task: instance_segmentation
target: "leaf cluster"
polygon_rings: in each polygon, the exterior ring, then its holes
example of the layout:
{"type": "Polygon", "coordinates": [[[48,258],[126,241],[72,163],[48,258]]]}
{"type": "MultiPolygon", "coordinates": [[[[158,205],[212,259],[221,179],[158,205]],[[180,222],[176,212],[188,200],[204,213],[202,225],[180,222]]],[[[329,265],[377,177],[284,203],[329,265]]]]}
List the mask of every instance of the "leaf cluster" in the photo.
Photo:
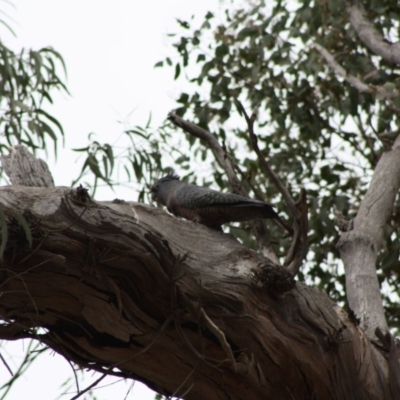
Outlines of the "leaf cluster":
{"type": "Polygon", "coordinates": [[[53,103],[53,91],[57,90],[68,93],[67,89],[63,80],[59,75],[59,65],[66,72],[63,58],[57,51],[50,47],[43,48],[39,50],[23,49],[19,52],[15,52],[6,46],[0,38],[0,130],[1,134],[0,143],[0,151],[4,151],[9,146],[23,144],[35,151],[37,148],[47,149],[49,140],[53,142],[55,155],[57,152],[57,138],[65,134],[59,121],[45,110],[44,103],[53,103]]]}

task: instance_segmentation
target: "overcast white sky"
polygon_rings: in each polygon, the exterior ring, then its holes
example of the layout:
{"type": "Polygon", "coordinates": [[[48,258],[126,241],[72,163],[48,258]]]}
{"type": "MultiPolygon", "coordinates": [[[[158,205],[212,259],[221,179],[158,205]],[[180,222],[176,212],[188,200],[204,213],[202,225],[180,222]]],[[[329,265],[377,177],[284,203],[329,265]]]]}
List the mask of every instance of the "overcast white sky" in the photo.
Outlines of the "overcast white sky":
{"type": "MultiPolygon", "coordinates": [[[[67,84],[72,96],[55,95],[55,106],[48,109],[61,121],[66,133],[66,145],[64,150],[59,145],[60,157],[55,166],[49,161],[57,185],[69,185],[79,172],[82,162],[74,163],[78,156],[68,149],[88,145],[87,134],[94,131],[100,140],[112,143],[121,133],[124,127],[116,121],[125,119],[133,111],[128,121],[133,125],[145,124],[151,111],[155,126],[164,120],[169,112],[176,106],[174,100],[183,82],[178,83],[173,80],[173,69],[154,68],[154,64],[168,55],[176,56],[170,45],[173,39],[166,35],[176,29],[175,18],[187,19],[194,14],[200,22],[208,10],[219,12],[219,0],[188,1],[182,0],[151,0],[147,1],[129,0],[100,1],[90,0],[11,0],[16,6],[15,10],[0,1],[0,10],[5,9],[17,22],[11,24],[17,34],[16,39],[4,34],[4,29],[0,30],[3,40],[14,49],[23,46],[37,48],[52,46],[64,56],[68,70],[67,84]]],[[[115,198],[111,191],[98,191],[97,199],[115,198]]]]}
{"type": "MultiPolygon", "coordinates": [[[[219,0],[190,1],[186,0],[116,0],[112,1],[88,0],[12,0],[16,10],[0,0],[0,11],[4,11],[16,21],[10,23],[18,35],[15,40],[0,27],[0,37],[10,47],[16,51],[22,47],[38,48],[51,46],[61,53],[65,60],[68,70],[67,84],[72,96],[61,95],[55,96],[55,106],[49,109],[63,125],[66,135],[66,145],[64,149],[60,145],[57,164],[49,163],[57,185],[69,185],[78,174],[80,166],[76,155],[68,149],[86,146],[88,132],[96,132],[100,139],[112,143],[124,129],[117,121],[126,119],[129,113],[135,109],[129,120],[133,125],[145,123],[151,111],[155,125],[164,119],[169,111],[175,107],[174,96],[180,91],[173,79],[173,70],[153,69],[154,64],[168,55],[173,55],[167,33],[174,31],[176,18],[186,19],[194,14],[199,20],[209,11],[219,12],[219,0]]],[[[47,400],[56,399],[62,391],[59,386],[71,375],[71,366],[59,356],[50,353],[41,356],[11,391],[6,400],[34,399],[47,400]]],[[[129,386],[126,382],[94,391],[98,399],[124,399],[129,386]]],[[[14,371],[24,355],[22,343],[16,342],[0,350],[14,371]]],[[[105,189],[98,192],[96,198],[109,199],[117,197],[128,199],[136,198],[136,194],[122,188],[115,194],[105,189]]],[[[127,399],[147,400],[155,398],[153,394],[137,382],[127,399]]],[[[0,362],[0,385],[8,379],[8,372],[0,362]]],[[[87,385],[97,379],[89,374],[87,385]]],[[[60,399],[70,399],[74,394],[62,395],[60,399]]]]}

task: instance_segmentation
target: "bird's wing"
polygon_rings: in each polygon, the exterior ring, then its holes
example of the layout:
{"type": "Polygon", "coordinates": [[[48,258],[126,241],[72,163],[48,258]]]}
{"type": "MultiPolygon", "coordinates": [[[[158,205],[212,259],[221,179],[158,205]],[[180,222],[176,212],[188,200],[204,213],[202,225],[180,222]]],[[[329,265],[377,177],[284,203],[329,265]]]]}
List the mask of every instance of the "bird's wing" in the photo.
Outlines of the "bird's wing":
{"type": "Polygon", "coordinates": [[[188,185],[177,189],[176,196],[179,204],[188,208],[198,208],[214,206],[214,207],[221,206],[242,207],[248,207],[249,205],[262,208],[269,204],[261,201],[249,199],[245,197],[231,193],[222,193],[208,188],[188,185]]]}

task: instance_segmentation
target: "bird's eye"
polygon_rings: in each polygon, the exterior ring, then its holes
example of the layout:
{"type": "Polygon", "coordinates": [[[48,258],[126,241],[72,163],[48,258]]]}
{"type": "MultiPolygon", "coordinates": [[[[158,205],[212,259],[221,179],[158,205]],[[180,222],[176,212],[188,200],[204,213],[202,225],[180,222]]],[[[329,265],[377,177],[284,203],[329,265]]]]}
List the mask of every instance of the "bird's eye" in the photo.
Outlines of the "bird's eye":
{"type": "Polygon", "coordinates": [[[151,197],[153,201],[157,201],[158,196],[157,194],[159,189],[159,185],[153,185],[150,189],[151,197]]]}

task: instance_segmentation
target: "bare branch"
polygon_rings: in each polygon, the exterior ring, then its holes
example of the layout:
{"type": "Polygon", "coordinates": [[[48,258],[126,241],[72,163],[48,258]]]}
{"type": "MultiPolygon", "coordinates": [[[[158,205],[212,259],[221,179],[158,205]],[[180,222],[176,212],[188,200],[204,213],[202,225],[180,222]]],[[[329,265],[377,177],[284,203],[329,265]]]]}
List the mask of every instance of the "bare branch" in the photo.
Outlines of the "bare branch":
{"type": "Polygon", "coordinates": [[[238,101],[236,101],[247,122],[249,133],[253,148],[257,155],[259,159],[261,167],[267,175],[272,181],[282,195],[286,203],[290,209],[295,218],[299,215],[294,201],[286,187],[283,184],[279,178],[272,169],[260,150],[258,146],[258,139],[254,132],[254,122],[255,116],[249,117],[247,113],[242,104],[238,101]]]}
{"type": "Polygon", "coordinates": [[[347,10],[352,25],[361,40],[371,51],[380,56],[386,61],[392,64],[400,64],[400,42],[394,43],[388,43],[367,17],[365,8],[360,0],[347,0],[347,10]]]}
{"type": "Polygon", "coordinates": [[[226,173],[230,184],[234,192],[247,197],[247,194],[236,175],[234,168],[234,162],[212,134],[204,129],[190,122],[183,119],[171,111],[168,116],[168,119],[176,126],[182,128],[186,132],[193,136],[206,141],[210,147],[219,163],[226,173]]]}
{"type": "Polygon", "coordinates": [[[308,246],[307,236],[308,230],[308,222],[306,196],[305,189],[301,192],[299,204],[295,203],[287,188],[283,184],[279,178],[272,169],[262,153],[258,146],[258,139],[254,131],[255,113],[250,118],[243,106],[237,99],[236,103],[243,114],[246,120],[251,141],[253,148],[257,155],[261,166],[264,172],[275,185],[283,197],[286,203],[291,211],[294,218],[294,229],[290,228],[283,220],[278,220],[283,227],[294,234],[290,248],[285,260],[284,264],[294,276],[298,271],[307,252],[308,246]]]}
{"type": "Polygon", "coordinates": [[[3,363],[6,368],[9,372],[11,376],[15,376],[14,375],[11,369],[8,364],[0,352],[0,359],[3,363]]]}
{"type": "Polygon", "coordinates": [[[200,310],[200,314],[207,328],[211,330],[218,339],[228,359],[230,360],[235,371],[236,373],[236,364],[235,359],[233,355],[232,350],[226,339],[225,334],[221,331],[223,330],[219,329],[211,319],[204,310],[202,307],[200,310]]]}
{"type": "Polygon", "coordinates": [[[346,272],[346,290],[350,307],[361,320],[361,325],[370,339],[375,338],[375,329],[380,328],[383,332],[387,331],[387,325],[382,304],[379,284],[376,273],[376,261],[384,236],[384,228],[392,213],[393,205],[399,190],[400,184],[400,135],[390,150],[383,153],[376,167],[372,181],[362,202],[351,231],[342,233],[341,237],[337,245],[344,263],[346,272]]]}
{"type": "Polygon", "coordinates": [[[290,249],[285,259],[284,266],[295,276],[298,272],[308,251],[308,210],[306,194],[307,194],[305,189],[302,189],[300,193],[300,197],[299,201],[296,206],[300,212],[301,218],[295,221],[294,226],[294,233],[290,249]]]}
{"type": "Polygon", "coordinates": [[[86,393],[97,386],[103,379],[107,377],[107,374],[104,374],[101,376],[91,384],[86,387],[86,388],[82,390],[70,399],[71,400],[75,400],[82,396],[82,395],[86,393]]]}

